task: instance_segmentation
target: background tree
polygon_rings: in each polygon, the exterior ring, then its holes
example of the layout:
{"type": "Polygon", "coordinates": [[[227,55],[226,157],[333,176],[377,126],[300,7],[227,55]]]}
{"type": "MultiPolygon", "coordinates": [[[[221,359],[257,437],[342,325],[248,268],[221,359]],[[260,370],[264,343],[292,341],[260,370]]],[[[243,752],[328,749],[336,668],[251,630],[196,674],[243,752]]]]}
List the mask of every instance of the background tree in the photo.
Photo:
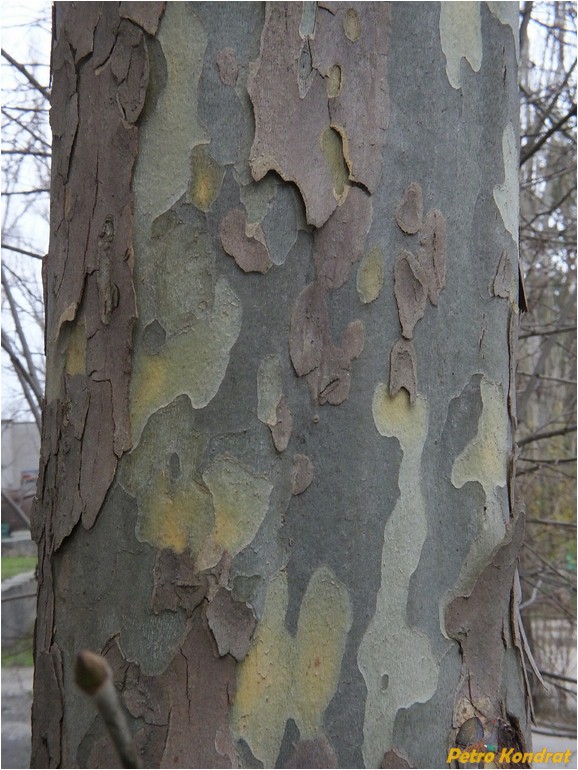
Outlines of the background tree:
{"type": "Polygon", "coordinates": [[[536,705],[547,728],[559,732],[565,719],[573,726],[576,712],[576,662],[572,643],[560,644],[561,637],[576,641],[576,539],[575,535],[576,443],[576,100],[576,9],[572,3],[525,3],[521,8],[521,60],[520,77],[522,102],[521,199],[520,239],[529,311],[523,318],[520,336],[518,378],[518,440],[519,450],[518,488],[526,503],[528,521],[522,575],[525,597],[524,610],[540,666],[550,685],[549,695],[540,685],[535,688],[536,705]]]}
{"type": "Polygon", "coordinates": [[[48,218],[51,152],[48,119],[49,41],[51,22],[49,4],[37,7],[26,23],[26,44],[22,45],[22,34],[18,37],[8,31],[11,16],[8,8],[4,17],[7,49],[2,48],[3,80],[2,128],[3,181],[2,244],[2,365],[4,389],[3,418],[18,419],[33,417],[40,429],[40,416],[44,385],[43,329],[43,307],[40,268],[41,260],[48,247],[48,218]],[[15,58],[16,51],[8,49],[9,42],[18,46],[18,55],[26,48],[26,58],[15,58]]]}

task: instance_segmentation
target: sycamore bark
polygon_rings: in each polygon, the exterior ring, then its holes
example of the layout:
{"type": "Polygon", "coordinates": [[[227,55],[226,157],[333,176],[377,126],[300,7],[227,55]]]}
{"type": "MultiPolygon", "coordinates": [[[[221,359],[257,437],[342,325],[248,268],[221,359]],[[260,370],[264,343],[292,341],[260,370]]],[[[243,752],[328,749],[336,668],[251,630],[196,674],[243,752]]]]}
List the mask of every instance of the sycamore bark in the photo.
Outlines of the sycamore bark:
{"type": "Polygon", "coordinates": [[[145,767],[443,767],[461,726],[474,716],[502,747],[524,747],[529,715],[515,583],[524,520],[512,495],[514,398],[513,361],[518,311],[517,194],[517,3],[56,3],[53,60],[53,168],[50,252],[46,260],[47,374],[41,473],[33,526],[40,552],[33,739],[33,767],[109,767],[117,761],[100,719],[74,685],[74,659],[83,648],[102,654],[111,666],[138,752],[145,767]]]}

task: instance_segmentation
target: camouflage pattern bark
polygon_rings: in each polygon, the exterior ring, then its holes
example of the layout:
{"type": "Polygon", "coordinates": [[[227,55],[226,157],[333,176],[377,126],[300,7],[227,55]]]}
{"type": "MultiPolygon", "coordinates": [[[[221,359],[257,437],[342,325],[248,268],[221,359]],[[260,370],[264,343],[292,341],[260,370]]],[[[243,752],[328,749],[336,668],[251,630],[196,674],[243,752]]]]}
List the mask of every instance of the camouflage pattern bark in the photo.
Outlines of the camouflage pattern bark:
{"type": "Polygon", "coordinates": [[[517,323],[517,5],[513,3],[122,3],[56,4],[53,61],[54,168],[50,252],[46,262],[47,380],[41,475],[33,530],[41,551],[33,723],[33,767],[108,767],[116,761],[100,720],[73,685],[73,657],[83,647],[102,652],[110,662],[145,767],[440,767],[462,724],[475,715],[484,726],[500,725],[500,740],[524,746],[529,723],[515,572],[524,519],[512,495],[514,398],[513,361],[517,323]]]}

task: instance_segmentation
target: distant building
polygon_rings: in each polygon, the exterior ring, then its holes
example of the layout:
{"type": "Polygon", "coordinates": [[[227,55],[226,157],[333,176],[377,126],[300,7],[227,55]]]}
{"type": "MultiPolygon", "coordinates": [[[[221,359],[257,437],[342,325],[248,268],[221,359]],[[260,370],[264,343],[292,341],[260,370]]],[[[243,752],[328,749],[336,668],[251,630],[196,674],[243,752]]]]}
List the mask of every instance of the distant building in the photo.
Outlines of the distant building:
{"type": "Polygon", "coordinates": [[[40,439],[38,428],[35,422],[18,422],[10,420],[2,420],[1,431],[2,449],[1,462],[2,510],[3,532],[7,525],[10,530],[25,529],[26,525],[15,506],[10,504],[4,497],[8,496],[29,518],[32,500],[35,494],[39,463],[40,439]]]}

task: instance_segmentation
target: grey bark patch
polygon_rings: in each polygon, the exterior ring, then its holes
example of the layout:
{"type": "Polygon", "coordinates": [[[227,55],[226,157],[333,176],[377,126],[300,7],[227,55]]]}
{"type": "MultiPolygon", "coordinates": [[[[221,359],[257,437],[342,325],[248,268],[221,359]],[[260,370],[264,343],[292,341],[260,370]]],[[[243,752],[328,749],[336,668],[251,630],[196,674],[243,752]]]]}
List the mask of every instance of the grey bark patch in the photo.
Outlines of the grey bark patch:
{"type": "Polygon", "coordinates": [[[372,220],[372,205],[370,196],[358,188],[351,188],[344,203],[337,209],[323,227],[314,232],[314,256],[318,280],[326,289],[331,290],[339,288],[348,280],[352,265],[362,256],[365,241],[372,220]]]}
{"type": "Polygon", "coordinates": [[[238,266],[245,272],[253,272],[266,273],[273,264],[270,258],[263,231],[260,225],[253,226],[253,235],[247,235],[247,222],[245,213],[241,208],[231,210],[222,220],[219,229],[219,233],[222,245],[226,253],[233,257],[238,266]]]}
{"type": "Polygon", "coordinates": [[[515,287],[514,280],[514,267],[507,251],[503,250],[501,254],[492,285],[492,291],[495,297],[511,298],[515,287]]]}
{"type": "Polygon", "coordinates": [[[323,735],[316,738],[308,740],[301,740],[296,744],[293,752],[281,767],[285,768],[335,768],[339,767],[337,756],[334,750],[326,736],[323,735]]]}
{"type": "Polygon", "coordinates": [[[149,355],[154,355],[158,354],[164,345],[166,340],[166,332],[162,325],[156,319],[147,325],[143,331],[142,339],[144,348],[149,355]]]}
{"type": "Polygon", "coordinates": [[[248,651],[252,635],[256,625],[256,619],[251,608],[244,603],[235,600],[230,591],[221,588],[207,606],[206,615],[208,624],[215,638],[220,656],[231,654],[236,660],[240,661],[244,659],[248,651]]]}
{"type": "Polygon", "coordinates": [[[320,404],[327,403],[337,405],[345,401],[349,393],[351,376],[350,371],[352,359],[358,357],[363,348],[364,334],[364,326],[361,321],[352,321],[345,331],[341,347],[337,347],[332,341],[329,334],[329,316],[323,287],[316,282],[305,287],[298,297],[292,312],[289,339],[290,354],[293,365],[298,376],[306,376],[314,400],[320,404]]]}
{"type": "Polygon", "coordinates": [[[397,223],[401,230],[407,234],[416,234],[422,225],[423,211],[423,198],[421,186],[415,182],[411,182],[404,191],[402,200],[396,209],[395,215],[397,223]]]}
{"type": "Polygon", "coordinates": [[[427,278],[413,254],[405,249],[397,257],[394,264],[394,290],[403,337],[407,339],[412,339],[414,326],[424,315],[428,296],[426,284],[427,278]]]}
{"type": "Polygon", "coordinates": [[[293,495],[300,495],[311,485],[314,475],[314,467],[312,461],[307,455],[301,454],[295,454],[293,458],[291,476],[291,491],[293,495]]]}
{"type": "Polygon", "coordinates": [[[379,768],[404,769],[413,767],[407,760],[407,759],[399,755],[395,750],[392,749],[385,753],[379,768]]]}
{"type": "Polygon", "coordinates": [[[410,403],[414,405],[417,394],[417,366],[415,349],[412,342],[404,339],[399,339],[392,348],[390,358],[390,370],[389,391],[391,396],[395,395],[403,388],[409,393],[410,399],[410,403]]]}
{"type": "Polygon", "coordinates": [[[234,49],[228,47],[220,50],[215,63],[218,70],[220,79],[222,83],[233,87],[236,84],[239,72],[239,65],[236,58],[234,49]]]}

